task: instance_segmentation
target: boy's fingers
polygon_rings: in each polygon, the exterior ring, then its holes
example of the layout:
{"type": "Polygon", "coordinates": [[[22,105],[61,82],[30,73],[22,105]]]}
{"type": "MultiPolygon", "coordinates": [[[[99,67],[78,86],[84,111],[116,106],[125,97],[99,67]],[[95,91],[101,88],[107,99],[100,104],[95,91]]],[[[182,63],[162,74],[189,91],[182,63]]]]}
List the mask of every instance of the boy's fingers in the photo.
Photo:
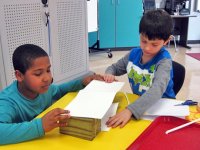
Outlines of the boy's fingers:
{"type": "Polygon", "coordinates": [[[56,115],[55,120],[65,120],[70,118],[70,115],[68,114],[64,115],[66,114],[62,114],[57,116],[56,115]]]}
{"type": "Polygon", "coordinates": [[[70,113],[69,115],[70,111],[68,110],[64,110],[60,108],[57,108],[53,110],[53,114],[55,115],[51,116],[54,118],[52,118],[54,123],[55,123],[55,125],[59,124],[61,120],[62,123],[65,119],[66,120],[70,118],[70,113]]]}
{"type": "Polygon", "coordinates": [[[70,113],[70,111],[69,110],[65,110],[66,113],[70,113]]]}
{"type": "Polygon", "coordinates": [[[66,127],[68,125],[67,122],[59,122],[57,125],[57,127],[66,127]]]}
{"type": "Polygon", "coordinates": [[[53,110],[54,112],[54,114],[55,116],[63,114],[69,114],[71,112],[69,110],[65,110],[60,108],[57,108],[53,110]]]}

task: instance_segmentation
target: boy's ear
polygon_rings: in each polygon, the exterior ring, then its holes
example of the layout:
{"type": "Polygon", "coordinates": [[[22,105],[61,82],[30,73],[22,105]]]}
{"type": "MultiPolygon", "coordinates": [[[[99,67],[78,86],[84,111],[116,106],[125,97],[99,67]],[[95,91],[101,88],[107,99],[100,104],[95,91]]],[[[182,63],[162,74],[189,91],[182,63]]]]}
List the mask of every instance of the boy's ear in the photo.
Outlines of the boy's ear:
{"type": "Polygon", "coordinates": [[[19,70],[15,70],[15,76],[16,78],[19,82],[23,81],[24,77],[24,76],[19,70]]]}
{"type": "Polygon", "coordinates": [[[164,42],[164,45],[167,45],[170,40],[172,39],[172,35],[170,35],[168,39],[164,42]]]}

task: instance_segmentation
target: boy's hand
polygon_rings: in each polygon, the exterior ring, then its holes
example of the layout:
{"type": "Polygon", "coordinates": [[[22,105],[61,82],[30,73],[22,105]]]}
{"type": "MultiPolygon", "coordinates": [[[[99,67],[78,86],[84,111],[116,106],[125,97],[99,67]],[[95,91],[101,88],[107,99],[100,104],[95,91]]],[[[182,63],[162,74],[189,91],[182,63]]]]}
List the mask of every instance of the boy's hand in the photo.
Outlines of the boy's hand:
{"type": "Polygon", "coordinates": [[[89,84],[92,80],[97,80],[104,81],[104,79],[102,75],[98,74],[95,74],[88,76],[83,79],[83,85],[85,86],[89,84]]]}
{"type": "Polygon", "coordinates": [[[42,122],[43,128],[45,132],[48,132],[57,127],[62,127],[67,126],[67,122],[66,122],[70,117],[69,112],[68,110],[64,110],[60,108],[57,108],[52,110],[42,117],[42,122]]]}
{"type": "Polygon", "coordinates": [[[117,81],[115,78],[115,76],[110,74],[105,74],[104,77],[105,82],[112,83],[110,82],[117,81]]]}
{"type": "Polygon", "coordinates": [[[126,109],[122,111],[109,119],[106,123],[107,126],[110,127],[114,128],[118,126],[120,126],[120,128],[124,127],[128,122],[131,118],[132,114],[130,110],[126,109]]]}

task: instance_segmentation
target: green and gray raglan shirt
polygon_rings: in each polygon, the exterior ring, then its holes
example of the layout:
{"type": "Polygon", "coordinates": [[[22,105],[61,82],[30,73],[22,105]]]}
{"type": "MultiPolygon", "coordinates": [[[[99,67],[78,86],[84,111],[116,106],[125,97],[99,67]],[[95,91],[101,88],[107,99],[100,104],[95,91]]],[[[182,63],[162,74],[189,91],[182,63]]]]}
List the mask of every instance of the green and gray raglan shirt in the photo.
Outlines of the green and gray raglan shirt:
{"type": "Polygon", "coordinates": [[[110,66],[106,69],[106,74],[111,74],[117,76],[119,76],[127,73],[130,85],[132,90],[134,94],[140,95],[140,99],[139,97],[138,100],[131,104],[127,107],[133,114],[133,116],[137,119],[139,119],[147,109],[151,106],[161,98],[175,98],[175,95],[173,89],[173,79],[172,81],[173,76],[172,63],[171,57],[168,51],[163,47],[160,51],[153,59],[148,62],[144,64],[141,63],[142,53],[142,52],[141,48],[133,48],[130,53],[129,53],[115,63],[110,66]]]}

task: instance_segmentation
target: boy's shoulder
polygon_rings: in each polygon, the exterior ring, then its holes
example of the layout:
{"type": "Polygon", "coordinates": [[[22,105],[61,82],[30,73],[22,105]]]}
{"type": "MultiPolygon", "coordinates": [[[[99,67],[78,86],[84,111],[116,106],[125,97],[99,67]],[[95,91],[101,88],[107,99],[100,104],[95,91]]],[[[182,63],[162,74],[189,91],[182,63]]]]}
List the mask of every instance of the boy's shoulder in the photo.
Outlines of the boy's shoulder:
{"type": "Polygon", "coordinates": [[[0,97],[8,96],[15,95],[13,94],[17,93],[17,81],[15,81],[1,91],[0,93],[0,97]]]}
{"type": "Polygon", "coordinates": [[[139,47],[135,47],[131,49],[131,52],[136,52],[141,51],[143,50],[139,47]]]}
{"type": "Polygon", "coordinates": [[[15,107],[16,102],[17,98],[18,100],[20,96],[18,91],[17,90],[17,82],[15,81],[12,83],[0,92],[0,105],[5,106],[3,105],[15,107]]]}
{"type": "Polygon", "coordinates": [[[162,47],[160,51],[157,55],[164,58],[168,58],[171,59],[171,56],[168,50],[164,47],[162,47]]]}
{"type": "Polygon", "coordinates": [[[130,55],[138,54],[137,55],[140,53],[142,53],[142,49],[139,47],[134,47],[136,48],[132,48],[130,52],[130,55]]]}
{"type": "Polygon", "coordinates": [[[132,48],[130,52],[129,57],[132,58],[141,57],[142,51],[143,50],[139,47],[135,47],[137,48],[132,48]]]}

